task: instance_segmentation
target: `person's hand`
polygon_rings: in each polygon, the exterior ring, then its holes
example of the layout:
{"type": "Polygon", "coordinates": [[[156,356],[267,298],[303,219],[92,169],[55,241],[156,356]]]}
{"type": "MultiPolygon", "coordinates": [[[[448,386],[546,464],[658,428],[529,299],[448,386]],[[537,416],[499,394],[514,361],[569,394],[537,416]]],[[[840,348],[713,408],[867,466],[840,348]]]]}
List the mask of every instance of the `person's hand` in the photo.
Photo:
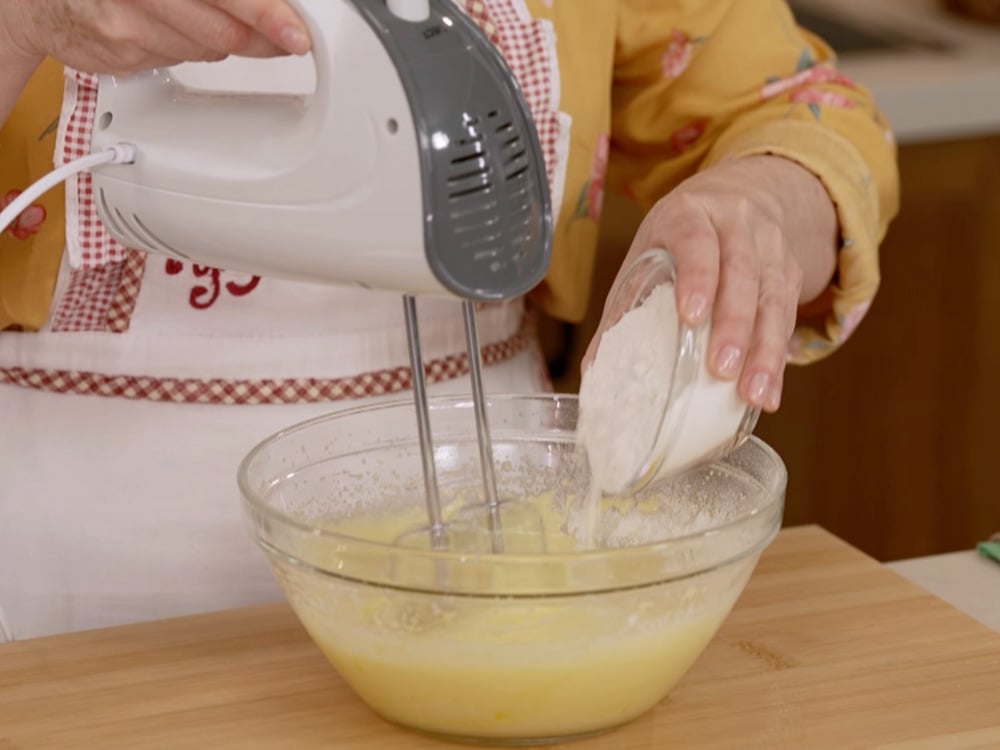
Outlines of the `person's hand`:
{"type": "Polygon", "coordinates": [[[125,75],[152,68],[187,62],[220,60],[230,55],[261,57],[307,53],[310,43],[304,24],[284,0],[0,0],[0,46],[12,46],[25,60],[39,60],[47,55],[70,67],[87,72],[125,75]]]}
{"type": "MultiPolygon", "coordinates": [[[[792,161],[773,156],[756,156],[721,163],[691,177],[653,207],[639,229],[622,269],[651,247],[669,250],[676,268],[676,294],[680,318],[695,327],[712,315],[712,333],[708,347],[709,369],[717,377],[728,380],[739,379],[738,390],[744,402],[774,412],[780,403],[788,342],[794,330],[798,305],[816,297],[829,285],[836,263],[837,220],[833,204],[821,183],[812,174],[792,161]]],[[[611,324],[608,308],[584,360],[585,365],[593,358],[601,331],[611,324]]]]}

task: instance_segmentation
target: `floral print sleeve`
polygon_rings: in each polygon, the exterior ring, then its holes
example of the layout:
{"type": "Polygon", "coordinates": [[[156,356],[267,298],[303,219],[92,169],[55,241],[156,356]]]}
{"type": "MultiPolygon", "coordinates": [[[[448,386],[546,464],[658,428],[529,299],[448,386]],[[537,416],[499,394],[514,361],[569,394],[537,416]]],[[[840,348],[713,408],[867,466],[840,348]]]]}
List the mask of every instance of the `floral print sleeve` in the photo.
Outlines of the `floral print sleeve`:
{"type": "MultiPolygon", "coordinates": [[[[46,210],[42,204],[32,204],[23,210],[4,231],[11,236],[19,240],[26,240],[39,232],[47,216],[46,210]]],[[[0,198],[0,211],[4,210],[16,200],[23,192],[19,189],[12,189],[0,198]]]]}
{"type": "Polygon", "coordinates": [[[724,160],[758,154],[772,154],[791,159],[818,175],[836,205],[842,239],[836,275],[827,293],[800,311],[798,328],[791,342],[789,360],[804,364],[829,354],[849,337],[870,308],[879,284],[878,246],[898,206],[898,182],[892,133],[868,92],[837,71],[832,51],[822,42],[798,28],[784,0],[681,2],[688,12],[678,13],[675,3],[652,4],[641,0],[621,0],[612,138],[613,168],[607,184],[630,194],[647,208],[686,176],[724,160]]]}
{"type": "MultiPolygon", "coordinates": [[[[7,330],[31,331],[39,329],[46,322],[64,246],[64,192],[61,185],[45,194],[23,210],[0,236],[0,332],[7,330]]],[[[60,110],[63,76],[62,67],[52,60],[46,60],[35,73],[7,120],[0,124],[0,210],[6,208],[33,182],[52,169],[56,127],[60,110]]]]}

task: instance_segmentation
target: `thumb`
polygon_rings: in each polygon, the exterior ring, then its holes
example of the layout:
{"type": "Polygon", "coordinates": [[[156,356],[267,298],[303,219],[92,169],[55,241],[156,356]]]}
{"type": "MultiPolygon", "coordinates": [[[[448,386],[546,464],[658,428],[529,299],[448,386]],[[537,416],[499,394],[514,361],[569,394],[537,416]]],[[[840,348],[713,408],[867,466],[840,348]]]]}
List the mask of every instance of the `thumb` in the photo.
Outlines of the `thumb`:
{"type": "Polygon", "coordinates": [[[278,47],[295,55],[303,55],[310,51],[311,43],[305,24],[288,4],[283,0],[213,0],[216,6],[230,15],[246,24],[278,47]]]}

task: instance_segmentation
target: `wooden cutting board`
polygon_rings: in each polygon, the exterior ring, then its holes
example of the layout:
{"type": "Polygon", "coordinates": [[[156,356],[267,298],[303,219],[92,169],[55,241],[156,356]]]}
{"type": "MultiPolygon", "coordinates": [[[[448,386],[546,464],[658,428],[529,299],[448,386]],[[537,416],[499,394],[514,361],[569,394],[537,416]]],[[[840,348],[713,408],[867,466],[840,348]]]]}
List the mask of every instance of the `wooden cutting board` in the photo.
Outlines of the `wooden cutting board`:
{"type": "MultiPolygon", "coordinates": [[[[614,733],[568,746],[581,750],[724,749],[799,750],[1000,750],[1000,637],[820,529],[807,527],[783,531],[762,559],[740,602],[708,650],[671,696],[645,717],[614,733]]],[[[351,694],[309,640],[286,605],[276,605],[0,645],[0,749],[200,748],[378,748],[387,750],[455,747],[403,732],[379,720],[351,694]]]]}

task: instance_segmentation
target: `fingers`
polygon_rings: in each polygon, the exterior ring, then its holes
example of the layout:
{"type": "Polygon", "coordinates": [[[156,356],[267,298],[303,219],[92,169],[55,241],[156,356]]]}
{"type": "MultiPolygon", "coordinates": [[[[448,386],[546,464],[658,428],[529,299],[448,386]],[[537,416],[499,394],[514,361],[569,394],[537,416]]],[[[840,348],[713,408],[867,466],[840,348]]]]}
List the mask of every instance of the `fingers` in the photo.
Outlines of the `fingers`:
{"type": "MultiPolygon", "coordinates": [[[[788,342],[794,330],[803,274],[794,257],[785,246],[782,228],[748,199],[730,190],[712,194],[673,194],[658,206],[638,235],[629,257],[636,257],[649,248],[664,247],[674,256],[679,315],[689,324],[697,326],[711,314],[712,328],[707,357],[708,369],[718,378],[737,382],[738,391],[744,402],[767,411],[775,411],[780,404],[788,342]]],[[[596,348],[596,337],[585,355],[584,366],[593,358],[596,348]]]]}
{"type": "MultiPolygon", "coordinates": [[[[170,60],[168,64],[176,64],[182,61],[214,61],[223,59],[227,53],[212,46],[189,34],[184,29],[180,29],[151,16],[145,22],[145,27],[149,32],[143,36],[142,50],[147,55],[145,59],[138,60],[138,67],[156,67],[163,64],[150,65],[151,59],[170,60]]],[[[175,0],[183,4],[187,0],[175,0]]]]}
{"type": "Polygon", "coordinates": [[[118,77],[127,77],[148,69],[173,66],[185,61],[175,57],[154,54],[136,47],[134,50],[121,51],[113,55],[109,54],[104,50],[95,50],[89,53],[84,52],[91,68],[118,77]]]}
{"type": "Polygon", "coordinates": [[[305,54],[311,46],[305,26],[285,0],[33,0],[18,14],[19,36],[15,42],[29,50],[50,55],[66,66],[93,73],[126,74],[187,61],[219,60],[231,54],[260,57],[290,53],[305,54]]]}
{"type": "Polygon", "coordinates": [[[778,375],[777,382],[773,388],[771,396],[769,396],[766,406],[763,407],[764,410],[772,413],[777,412],[781,404],[784,376],[784,367],[782,367],[778,375]]]}
{"type": "Polygon", "coordinates": [[[789,335],[786,311],[786,287],[782,264],[764,261],[761,268],[759,290],[759,297],[756,301],[756,319],[748,359],[739,383],[739,393],[746,402],[766,410],[776,410],[780,396],[780,379],[785,363],[785,355],[789,335]]]}
{"type": "Polygon", "coordinates": [[[697,326],[703,323],[710,313],[717,286],[719,260],[718,241],[708,216],[700,207],[686,196],[682,195],[661,203],[650,214],[651,220],[643,224],[636,236],[627,257],[606,301],[597,332],[590,342],[581,362],[581,371],[585,373],[596,354],[602,333],[616,323],[628,310],[629,301],[636,299],[636,293],[650,282],[639,266],[633,265],[648,249],[669,249],[673,261],[678,314],[688,325],[697,326]]]}
{"type": "Polygon", "coordinates": [[[282,0],[211,0],[211,4],[238,20],[279,48],[293,54],[305,54],[312,48],[306,27],[302,21],[287,3],[282,0]]]}
{"type": "Polygon", "coordinates": [[[717,376],[729,379],[739,376],[738,391],[745,402],[768,411],[777,411],[780,401],[788,342],[794,328],[802,274],[785,247],[782,229],[767,217],[755,215],[746,201],[738,201],[729,212],[722,213],[718,220],[722,258],[720,291],[713,320],[713,340],[710,345],[717,376]],[[746,355],[745,362],[736,372],[728,366],[737,348],[746,355]]]}
{"type": "Polygon", "coordinates": [[[176,43],[178,49],[185,49],[183,60],[221,59],[229,55],[240,55],[246,57],[272,57],[285,54],[285,50],[278,47],[237,18],[202,0],[145,0],[144,6],[149,14],[161,24],[169,26],[175,34],[170,38],[164,38],[163,43],[176,43]],[[177,39],[185,40],[188,46],[192,46],[200,51],[200,58],[180,44],[177,39]]]}
{"type": "Polygon", "coordinates": [[[799,302],[802,298],[804,278],[804,273],[796,258],[789,253],[785,260],[786,269],[785,273],[786,291],[785,320],[785,334],[783,339],[782,362],[778,370],[779,376],[778,381],[766,406],[767,411],[776,412],[780,406],[783,388],[783,379],[785,367],[788,360],[789,343],[795,332],[798,320],[799,302]]]}
{"type": "Polygon", "coordinates": [[[670,251],[675,265],[678,312],[684,322],[693,327],[701,325],[709,315],[718,289],[720,261],[719,242],[715,228],[702,204],[690,196],[681,194],[672,202],[656,223],[651,233],[649,247],[661,247],[670,251]]]}
{"type": "Polygon", "coordinates": [[[720,264],[719,288],[712,315],[712,332],[708,350],[709,370],[717,377],[728,380],[735,380],[744,369],[750,349],[757,319],[758,302],[761,288],[761,263],[752,235],[747,232],[749,207],[743,200],[725,212],[720,212],[714,221],[718,234],[720,264]]]}
{"type": "Polygon", "coordinates": [[[74,36],[66,42],[65,50],[73,55],[70,65],[78,60],[85,61],[84,69],[120,75],[127,75],[151,68],[170,66],[185,60],[201,60],[214,59],[211,51],[192,41],[148,13],[146,9],[134,4],[123,5],[119,12],[107,18],[98,18],[84,14],[77,16],[74,36]]]}

